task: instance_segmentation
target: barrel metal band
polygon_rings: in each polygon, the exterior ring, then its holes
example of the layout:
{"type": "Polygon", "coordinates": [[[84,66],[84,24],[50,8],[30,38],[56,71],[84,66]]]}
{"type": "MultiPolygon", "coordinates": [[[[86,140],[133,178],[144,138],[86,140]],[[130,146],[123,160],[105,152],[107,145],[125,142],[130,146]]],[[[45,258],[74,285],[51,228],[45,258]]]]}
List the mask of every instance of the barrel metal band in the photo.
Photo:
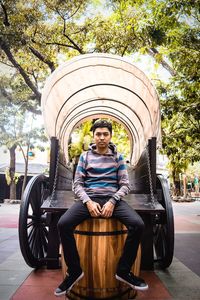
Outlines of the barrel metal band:
{"type": "Polygon", "coordinates": [[[75,234],[90,236],[112,236],[116,235],[127,234],[128,232],[128,230],[118,230],[114,231],[110,232],[112,231],[98,232],[91,232],[87,231],[75,230],[74,233],[75,234]]]}

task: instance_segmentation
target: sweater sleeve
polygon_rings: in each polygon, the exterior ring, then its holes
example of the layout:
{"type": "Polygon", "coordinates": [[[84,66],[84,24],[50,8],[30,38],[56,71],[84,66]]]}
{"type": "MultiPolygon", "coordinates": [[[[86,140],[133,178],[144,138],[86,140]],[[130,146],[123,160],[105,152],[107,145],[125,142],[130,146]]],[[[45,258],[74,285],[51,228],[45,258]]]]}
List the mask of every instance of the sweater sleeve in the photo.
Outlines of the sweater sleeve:
{"type": "Polygon", "coordinates": [[[90,198],[87,194],[84,189],[84,182],[86,175],[86,153],[82,153],[80,157],[76,170],[75,175],[73,186],[74,192],[75,194],[78,198],[79,199],[85,203],[90,200],[90,198]]]}
{"type": "Polygon", "coordinates": [[[127,167],[123,158],[121,154],[119,155],[118,166],[118,182],[119,188],[117,192],[113,195],[113,197],[115,200],[123,198],[126,195],[130,192],[130,188],[128,176],[127,167]]]}

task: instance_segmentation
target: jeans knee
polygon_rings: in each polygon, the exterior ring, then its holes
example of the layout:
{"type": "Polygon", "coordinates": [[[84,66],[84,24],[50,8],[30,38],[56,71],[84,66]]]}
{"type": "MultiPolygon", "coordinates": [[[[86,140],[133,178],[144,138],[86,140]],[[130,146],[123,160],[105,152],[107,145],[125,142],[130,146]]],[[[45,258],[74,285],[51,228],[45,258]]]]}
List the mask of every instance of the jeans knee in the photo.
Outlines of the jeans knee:
{"type": "Polygon", "coordinates": [[[70,223],[66,218],[62,218],[62,216],[59,220],[57,225],[59,232],[65,232],[72,229],[70,223]]]}
{"type": "Polygon", "coordinates": [[[145,225],[142,219],[140,218],[138,219],[136,220],[138,221],[133,222],[133,223],[129,228],[129,230],[133,232],[133,233],[137,233],[136,232],[141,235],[143,233],[145,226],[145,225]]]}

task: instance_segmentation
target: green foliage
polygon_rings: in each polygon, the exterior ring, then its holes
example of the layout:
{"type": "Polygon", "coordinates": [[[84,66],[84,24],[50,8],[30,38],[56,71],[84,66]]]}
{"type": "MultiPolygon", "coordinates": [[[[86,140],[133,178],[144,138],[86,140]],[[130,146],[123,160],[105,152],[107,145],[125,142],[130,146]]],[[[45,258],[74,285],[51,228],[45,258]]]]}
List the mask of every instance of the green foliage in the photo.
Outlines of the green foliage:
{"type": "MultiPolygon", "coordinates": [[[[92,143],[93,139],[93,135],[91,131],[90,130],[92,125],[92,121],[90,120],[91,121],[86,121],[84,122],[73,131],[72,135],[75,140],[74,142],[72,141],[69,145],[69,152],[70,160],[76,160],[78,156],[79,157],[82,152],[87,150],[89,149],[89,145],[92,143]]],[[[115,121],[108,119],[112,124],[113,129],[112,142],[117,146],[117,150],[124,155],[125,159],[130,157],[130,139],[129,141],[128,135],[124,127],[120,124],[115,121]]]]}
{"type": "MultiPolygon", "coordinates": [[[[200,46],[199,41],[199,1],[189,0],[109,0],[102,1],[96,0],[80,0],[72,1],[50,0],[21,0],[17,1],[9,0],[1,0],[0,29],[1,33],[0,40],[1,51],[0,58],[3,63],[10,65],[16,71],[1,79],[1,93],[9,97],[10,101],[16,104],[16,100],[26,109],[38,114],[42,87],[46,78],[61,62],[79,54],[94,52],[107,52],[130,57],[136,52],[149,55],[154,58],[156,66],[162,65],[172,76],[168,84],[160,82],[159,78],[155,77],[161,99],[163,142],[164,149],[170,160],[171,165],[176,166],[180,170],[186,168],[188,162],[199,160],[199,125],[200,116],[199,85],[200,46]]],[[[72,145],[70,151],[74,152],[78,148],[81,153],[82,141],[78,147],[72,145]]],[[[124,153],[125,149],[119,150],[124,153]]]]}
{"type": "Polygon", "coordinates": [[[130,140],[128,136],[127,132],[122,124],[120,124],[114,121],[111,121],[113,129],[112,141],[117,147],[118,152],[120,152],[126,159],[130,160],[130,140]]]}
{"type": "MultiPolygon", "coordinates": [[[[2,97],[2,104],[4,104],[0,106],[0,146],[6,146],[10,153],[10,165],[8,169],[5,174],[7,182],[10,186],[10,198],[13,199],[16,197],[14,189],[19,179],[19,175],[15,171],[15,151],[18,145],[22,151],[24,158],[26,167],[28,163],[28,155],[29,147],[35,145],[37,141],[44,142],[48,140],[44,134],[44,128],[40,128],[32,127],[34,116],[30,116],[31,113],[27,114],[26,107],[22,104],[24,103],[18,104],[13,103],[15,102],[11,102],[7,99],[2,97]],[[24,147],[28,149],[26,154],[23,149],[24,147]]],[[[26,182],[24,178],[24,184],[26,182]]]]}
{"type": "Polygon", "coordinates": [[[16,184],[14,185],[16,185],[19,179],[20,175],[17,173],[14,174],[14,178],[11,178],[10,173],[10,172],[9,168],[6,168],[5,172],[5,176],[7,184],[10,185],[12,181],[16,184]]]}
{"type": "Polygon", "coordinates": [[[92,141],[92,134],[90,130],[90,129],[92,125],[92,121],[86,121],[79,126],[73,131],[72,136],[75,141],[72,141],[69,145],[68,149],[70,158],[70,160],[73,160],[79,157],[83,151],[88,150],[89,146],[89,145],[92,141]]]}
{"type": "Polygon", "coordinates": [[[4,145],[9,149],[14,145],[20,145],[21,147],[25,146],[29,143],[35,144],[35,141],[46,142],[47,138],[44,132],[44,128],[32,127],[32,123],[34,122],[35,117],[33,114],[27,113],[26,108],[23,103],[19,104],[15,104],[14,102],[10,102],[4,99],[0,108],[0,146],[4,145]]]}

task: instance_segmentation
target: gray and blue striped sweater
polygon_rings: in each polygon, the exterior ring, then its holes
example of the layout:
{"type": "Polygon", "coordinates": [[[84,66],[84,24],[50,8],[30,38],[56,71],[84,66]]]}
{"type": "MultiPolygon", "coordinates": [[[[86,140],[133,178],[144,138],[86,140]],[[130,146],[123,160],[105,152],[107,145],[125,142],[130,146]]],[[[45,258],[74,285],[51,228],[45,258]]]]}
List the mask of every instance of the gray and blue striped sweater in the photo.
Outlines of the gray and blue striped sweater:
{"type": "Polygon", "coordinates": [[[96,149],[96,145],[94,144],[91,145],[90,150],[81,154],[78,165],[76,170],[74,182],[74,191],[76,196],[85,203],[93,197],[97,197],[108,196],[108,197],[117,196],[121,198],[129,193],[129,183],[127,171],[125,163],[123,158],[121,154],[117,153],[115,144],[110,143],[109,146],[108,153],[104,154],[99,154],[96,149]]]}

